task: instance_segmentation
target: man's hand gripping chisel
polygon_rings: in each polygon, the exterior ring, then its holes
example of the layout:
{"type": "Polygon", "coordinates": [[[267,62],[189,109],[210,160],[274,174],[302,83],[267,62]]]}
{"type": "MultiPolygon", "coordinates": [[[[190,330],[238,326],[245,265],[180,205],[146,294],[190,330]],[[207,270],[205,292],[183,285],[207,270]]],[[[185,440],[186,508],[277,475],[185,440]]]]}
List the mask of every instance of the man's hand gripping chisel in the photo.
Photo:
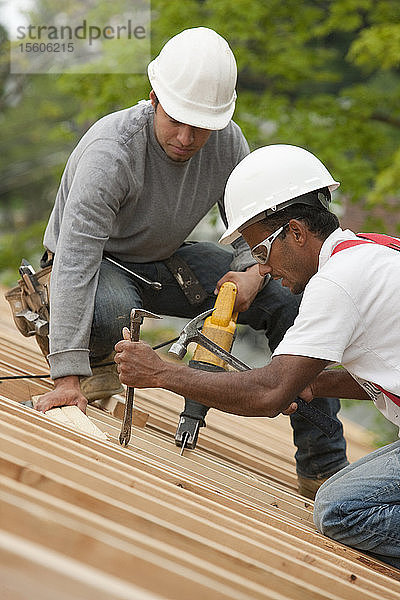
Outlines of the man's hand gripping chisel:
{"type": "MultiPolygon", "coordinates": [[[[245,371],[250,370],[250,367],[219,346],[200,332],[198,328],[203,320],[212,313],[213,309],[210,309],[191,320],[183,329],[177,342],[172,345],[169,352],[181,360],[187,352],[187,347],[190,342],[195,342],[216,355],[234,368],[239,371],[245,371]]],[[[294,400],[298,404],[297,413],[323,432],[328,438],[332,438],[336,434],[340,427],[340,423],[335,420],[330,416],[311,405],[299,397],[294,400]]]]}
{"type": "MultiPolygon", "coordinates": [[[[126,394],[124,414],[124,417],[119,438],[120,445],[127,446],[130,440],[131,436],[132,418],[134,402],[134,387],[127,387],[126,394]]],[[[135,308],[131,310],[130,319],[130,341],[134,342],[139,341],[140,331],[140,327],[145,317],[159,319],[162,317],[145,310],[135,308]]]]}

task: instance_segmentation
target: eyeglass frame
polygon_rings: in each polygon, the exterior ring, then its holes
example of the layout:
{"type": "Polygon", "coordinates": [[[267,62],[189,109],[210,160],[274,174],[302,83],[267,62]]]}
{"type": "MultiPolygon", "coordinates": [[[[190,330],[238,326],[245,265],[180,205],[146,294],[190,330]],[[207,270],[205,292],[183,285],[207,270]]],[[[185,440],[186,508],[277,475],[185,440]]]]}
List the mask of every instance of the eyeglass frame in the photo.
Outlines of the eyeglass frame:
{"type": "Polygon", "coordinates": [[[272,244],[279,235],[283,232],[285,228],[289,226],[289,223],[285,223],[287,224],[283,225],[261,242],[252,247],[250,251],[252,256],[257,262],[259,264],[263,265],[267,264],[270,254],[272,244]],[[267,249],[267,253],[265,257],[258,256],[254,253],[258,247],[263,246],[267,249]]]}

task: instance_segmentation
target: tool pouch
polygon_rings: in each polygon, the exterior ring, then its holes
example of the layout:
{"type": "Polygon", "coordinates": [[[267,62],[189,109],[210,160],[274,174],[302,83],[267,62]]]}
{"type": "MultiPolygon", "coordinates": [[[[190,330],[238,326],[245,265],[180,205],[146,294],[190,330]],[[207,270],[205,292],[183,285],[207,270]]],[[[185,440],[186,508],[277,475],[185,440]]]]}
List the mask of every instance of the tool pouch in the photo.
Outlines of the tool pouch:
{"type": "Polygon", "coordinates": [[[26,337],[35,335],[38,343],[42,351],[46,356],[49,352],[48,345],[49,317],[49,303],[50,283],[51,265],[35,273],[38,288],[35,290],[28,286],[24,279],[20,279],[17,285],[5,293],[5,298],[9,302],[13,318],[17,329],[26,337]]]}
{"type": "Polygon", "coordinates": [[[187,263],[181,258],[175,254],[163,261],[176,280],[181,289],[185,295],[189,303],[194,306],[200,305],[207,299],[208,295],[187,263]]]}

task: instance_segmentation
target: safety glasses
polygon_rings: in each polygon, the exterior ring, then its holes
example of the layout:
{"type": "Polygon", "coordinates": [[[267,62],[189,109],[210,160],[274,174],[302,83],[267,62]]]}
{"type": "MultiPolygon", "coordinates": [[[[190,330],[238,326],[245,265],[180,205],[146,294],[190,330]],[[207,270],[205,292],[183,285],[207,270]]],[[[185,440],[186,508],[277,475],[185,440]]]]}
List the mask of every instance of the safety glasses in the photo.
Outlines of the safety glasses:
{"type": "Polygon", "coordinates": [[[255,246],[251,250],[251,254],[254,259],[260,264],[265,265],[268,261],[272,244],[274,241],[283,231],[290,224],[288,223],[279,228],[264,240],[255,246]]]}

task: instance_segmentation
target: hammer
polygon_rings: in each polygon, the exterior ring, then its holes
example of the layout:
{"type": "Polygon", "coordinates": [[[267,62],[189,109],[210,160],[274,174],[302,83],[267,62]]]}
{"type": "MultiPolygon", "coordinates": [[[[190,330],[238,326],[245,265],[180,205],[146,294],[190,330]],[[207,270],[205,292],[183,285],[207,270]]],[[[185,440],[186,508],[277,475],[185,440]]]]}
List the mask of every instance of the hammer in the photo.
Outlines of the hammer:
{"type": "MultiPolygon", "coordinates": [[[[195,342],[211,352],[239,371],[246,371],[251,369],[250,367],[201,333],[198,328],[203,319],[210,315],[214,309],[211,309],[199,315],[193,319],[185,326],[180,335],[177,342],[172,345],[169,352],[181,360],[187,352],[187,347],[190,342],[195,342]]],[[[316,427],[329,438],[334,437],[341,427],[340,423],[325,413],[301,399],[300,397],[296,397],[295,402],[298,404],[297,413],[316,427]]]]}
{"type": "Polygon", "coordinates": [[[187,351],[187,347],[189,343],[194,342],[199,344],[207,350],[213,353],[236,369],[240,371],[250,370],[250,367],[214,342],[214,341],[206,337],[198,328],[202,321],[212,313],[215,308],[212,308],[202,313],[193,319],[185,326],[176,342],[171,347],[169,352],[178,358],[182,360],[187,351]]]}
{"type": "MultiPolygon", "coordinates": [[[[134,401],[134,387],[127,387],[126,394],[124,414],[124,417],[119,438],[120,445],[127,446],[130,440],[131,436],[132,417],[134,401]]],[[[142,309],[135,308],[131,310],[130,317],[130,341],[134,342],[139,341],[140,331],[140,327],[145,317],[159,319],[163,317],[142,309]]]]}

